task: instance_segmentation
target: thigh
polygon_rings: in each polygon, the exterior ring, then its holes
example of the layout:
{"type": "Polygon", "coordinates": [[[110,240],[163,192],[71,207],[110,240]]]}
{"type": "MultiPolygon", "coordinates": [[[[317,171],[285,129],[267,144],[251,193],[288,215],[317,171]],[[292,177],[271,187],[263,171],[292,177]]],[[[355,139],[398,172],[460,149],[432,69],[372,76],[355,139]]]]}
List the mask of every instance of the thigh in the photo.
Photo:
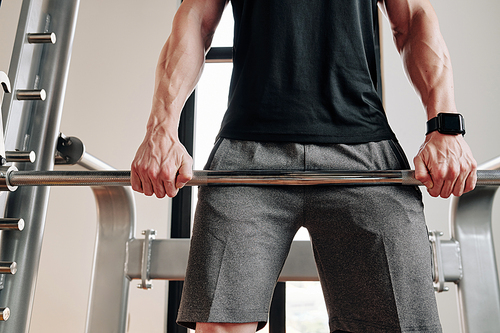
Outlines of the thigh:
{"type": "MultiPolygon", "coordinates": [[[[307,197],[306,226],[310,232],[317,265],[329,312],[331,328],[349,331],[380,332],[405,331],[439,332],[440,328],[431,275],[431,256],[420,191],[417,187],[401,186],[332,186],[328,187],[309,188],[307,197]]],[[[381,170],[406,168],[405,158],[388,141],[363,145],[340,146],[332,150],[325,147],[311,148],[312,153],[306,163],[318,168],[326,168],[330,165],[337,169],[358,170],[381,170]]]]}
{"type": "MultiPolygon", "coordinates": [[[[187,326],[192,326],[194,322],[259,322],[260,327],[266,322],[273,290],[295,234],[298,228],[302,214],[300,204],[302,191],[301,187],[257,186],[218,186],[200,188],[194,224],[189,261],[178,321],[187,326]]],[[[297,151],[293,145],[286,149],[280,149],[277,144],[264,146],[254,143],[225,141],[220,144],[219,148],[207,165],[215,169],[266,169],[275,167],[291,159],[295,161],[297,151]]]]}
{"type": "Polygon", "coordinates": [[[365,187],[367,188],[323,189],[310,197],[314,204],[309,205],[311,221],[308,226],[330,316],[330,322],[349,322],[353,325],[367,325],[377,327],[384,331],[411,329],[419,329],[426,333],[426,327],[434,329],[439,326],[431,273],[431,253],[421,203],[413,189],[388,187],[365,187]]]}
{"type": "Polygon", "coordinates": [[[194,225],[188,266],[183,294],[184,305],[190,303],[189,308],[197,307],[200,312],[207,311],[204,319],[196,321],[225,322],[259,321],[266,318],[270,300],[278,277],[289,250],[290,245],[297,228],[293,221],[291,210],[286,210],[284,202],[287,195],[280,194],[281,207],[274,207],[271,203],[277,193],[272,189],[228,187],[215,187],[200,189],[198,207],[194,225]],[[257,314],[257,318],[251,317],[257,314]]]}

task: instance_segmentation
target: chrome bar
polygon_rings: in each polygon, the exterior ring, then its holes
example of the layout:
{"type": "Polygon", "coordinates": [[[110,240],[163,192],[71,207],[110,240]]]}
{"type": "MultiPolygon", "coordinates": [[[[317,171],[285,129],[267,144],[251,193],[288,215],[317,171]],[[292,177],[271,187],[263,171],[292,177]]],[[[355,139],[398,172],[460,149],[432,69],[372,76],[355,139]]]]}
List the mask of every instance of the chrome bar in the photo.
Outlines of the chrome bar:
{"type": "Polygon", "coordinates": [[[130,186],[130,173],[121,171],[24,171],[20,173],[13,171],[7,175],[9,185],[14,186],[11,182],[13,181],[21,186],[31,185],[32,186],[130,186]]]}
{"type": "MultiPolygon", "coordinates": [[[[327,171],[323,170],[313,171],[303,171],[247,170],[245,171],[194,171],[192,180],[187,183],[188,186],[233,185],[406,185],[419,186],[423,185],[414,178],[414,170],[364,171],[327,171]]],[[[2,176],[7,177],[7,182],[11,187],[23,186],[130,186],[130,171],[107,171],[12,171],[2,176]]],[[[477,172],[478,178],[477,186],[500,186],[500,170],[480,170],[477,172]]]]}
{"type": "Polygon", "coordinates": [[[113,167],[96,157],[89,153],[85,152],[84,151],[81,158],[77,163],[77,164],[88,170],[115,170],[113,167]]]}

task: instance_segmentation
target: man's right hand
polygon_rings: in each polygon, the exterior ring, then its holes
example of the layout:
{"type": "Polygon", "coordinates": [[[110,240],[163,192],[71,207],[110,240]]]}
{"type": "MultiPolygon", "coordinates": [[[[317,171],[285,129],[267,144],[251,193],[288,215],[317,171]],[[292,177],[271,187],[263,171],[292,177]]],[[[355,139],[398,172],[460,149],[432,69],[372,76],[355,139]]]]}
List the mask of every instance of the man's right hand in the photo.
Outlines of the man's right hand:
{"type": "Polygon", "coordinates": [[[138,149],[131,166],[131,183],[133,190],[143,193],[148,196],[155,194],[158,198],[162,198],[166,195],[173,198],[177,193],[192,177],[192,166],[193,162],[191,157],[187,152],[185,148],[180,142],[177,137],[172,137],[165,133],[160,133],[148,131],[144,140],[138,149]]]}

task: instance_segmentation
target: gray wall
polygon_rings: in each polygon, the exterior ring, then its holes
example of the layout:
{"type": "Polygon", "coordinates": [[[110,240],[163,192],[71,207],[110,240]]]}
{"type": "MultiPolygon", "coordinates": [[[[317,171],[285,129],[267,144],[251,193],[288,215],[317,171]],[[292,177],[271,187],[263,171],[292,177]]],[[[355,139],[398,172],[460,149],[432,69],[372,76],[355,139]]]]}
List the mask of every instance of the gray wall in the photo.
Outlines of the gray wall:
{"type": "MultiPolygon", "coordinates": [[[[77,136],[85,142],[88,151],[119,169],[129,169],[135,150],[142,140],[151,102],[155,66],[160,49],[168,35],[177,0],[117,1],[84,0],[81,4],[64,112],[61,129],[66,135],[77,136]]],[[[88,293],[95,231],[95,207],[91,191],[84,188],[52,188],[31,332],[83,332],[88,293]]],[[[500,53],[499,28],[500,3],[489,0],[466,1],[462,0],[433,0],[433,4],[440,19],[442,31],[449,47],[455,72],[456,97],[459,110],[466,117],[468,133],[466,137],[479,163],[500,155],[498,121],[496,97],[500,95],[500,66],[497,60],[500,53]]],[[[424,138],[425,115],[417,97],[407,82],[387,25],[384,30],[384,63],[387,112],[392,125],[411,160],[424,138]]],[[[146,292],[138,290],[133,282],[130,296],[129,332],[162,332],[163,322],[165,282],[155,281],[153,290],[146,292]]],[[[159,230],[159,239],[167,236],[169,199],[158,200],[137,195],[138,238],[142,229],[151,228],[159,230]]],[[[0,10],[0,69],[7,73],[20,5],[18,1],[3,1],[0,10]]],[[[443,230],[449,238],[448,221],[449,200],[433,199],[426,195],[425,200],[429,230],[443,230]]],[[[459,332],[455,288],[451,284],[451,291],[437,296],[445,333],[459,332]]],[[[496,239],[500,239],[500,228],[495,225],[496,239]]]]}

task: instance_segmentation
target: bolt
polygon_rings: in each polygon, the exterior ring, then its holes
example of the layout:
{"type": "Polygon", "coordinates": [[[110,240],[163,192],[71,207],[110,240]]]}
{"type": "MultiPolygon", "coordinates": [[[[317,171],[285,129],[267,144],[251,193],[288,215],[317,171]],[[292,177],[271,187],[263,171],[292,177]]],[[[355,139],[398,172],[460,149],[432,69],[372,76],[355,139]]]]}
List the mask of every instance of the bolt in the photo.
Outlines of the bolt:
{"type": "Polygon", "coordinates": [[[3,308],[0,308],[0,321],[7,321],[10,316],[10,309],[7,307],[3,308]]]}

